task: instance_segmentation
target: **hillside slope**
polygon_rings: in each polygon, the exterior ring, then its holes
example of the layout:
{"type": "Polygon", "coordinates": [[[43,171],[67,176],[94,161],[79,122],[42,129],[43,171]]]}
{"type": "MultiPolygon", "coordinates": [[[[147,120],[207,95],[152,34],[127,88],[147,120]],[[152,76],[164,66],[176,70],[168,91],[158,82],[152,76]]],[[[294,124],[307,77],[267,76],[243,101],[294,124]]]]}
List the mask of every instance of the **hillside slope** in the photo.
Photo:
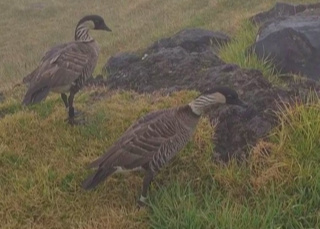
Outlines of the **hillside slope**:
{"type": "Polygon", "coordinates": [[[173,162],[156,179],[150,191],[150,208],[138,210],[135,202],[141,187],[142,178],[141,174],[115,175],[92,192],[84,192],[79,185],[89,172],[85,169],[85,165],[101,154],[135,119],[152,110],[184,104],[197,96],[196,91],[183,91],[167,96],[157,93],[150,95],[142,95],[132,92],[109,91],[103,88],[87,88],[77,95],[75,105],[85,112],[88,122],[86,126],[71,127],[62,121],[67,115],[59,96],[52,95],[43,103],[24,108],[20,104],[25,88],[21,86],[12,90],[13,85],[34,68],[48,47],[72,39],[75,24],[83,14],[94,13],[102,15],[113,32],[109,34],[93,33],[102,48],[98,65],[95,72],[100,73],[102,67],[110,56],[121,51],[135,51],[146,47],[159,38],[168,36],[186,27],[198,27],[223,31],[235,36],[235,40],[226,49],[221,57],[228,62],[235,62],[241,66],[259,68],[269,80],[273,74],[269,66],[256,60],[249,62],[244,59],[245,48],[254,38],[254,32],[241,21],[259,11],[270,8],[276,1],[237,1],[229,0],[195,1],[188,0],[178,1],[125,0],[115,1],[48,1],[41,3],[33,0],[15,1],[4,0],[0,4],[0,23],[3,31],[0,36],[0,88],[5,98],[0,104],[0,197],[0,216],[1,228],[229,228],[318,228],[320,219],[319,206],[320,181],[319,177],[320,145],[320,106],[317,98],[310,96],[310,106],[297,105],[288,107],[278,114],[281,121],[279,127],[273,130],[270,143],[262,141],[254,148],[248,161],[242,164],[217,165],[212,163],[211,153],[214,146],[211,142],[214,129],[207,118],[203,118],[192,140],[173,162]]]}

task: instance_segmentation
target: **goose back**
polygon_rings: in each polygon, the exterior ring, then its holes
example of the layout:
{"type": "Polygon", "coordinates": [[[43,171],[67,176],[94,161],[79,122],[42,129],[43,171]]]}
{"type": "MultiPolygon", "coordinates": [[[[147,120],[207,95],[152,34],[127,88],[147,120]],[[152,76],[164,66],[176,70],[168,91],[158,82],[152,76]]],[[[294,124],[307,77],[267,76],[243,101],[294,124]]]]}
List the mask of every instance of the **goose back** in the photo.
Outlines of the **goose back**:
{"type": "Polygon", "coordinates": [[[106,153],[89,165],[89,167],[98,167],[97,174],[90,177],[84,183],[84,188],[92,188],[105,178],[100,174],[110,174],[110,171],[115,171],[115,169],[128,170],[133,170],[141,167],[150,169],[155,173],[167,163],[171,160],[170,159],[184,147],[190,139],[199,120],[199,116],[193,113],[189,105],[185,106],[153,112],[141,118],[135,123],[108,149],[106,153]]]}
{"type": "Polygon", "coordinates": [[[29,87],[22,104],[28,104],[38,102],[46,97],[50,90],[55,91],[60,93],[67,92],[71,86],[75,86],[81,88],[86,80],[91,76],[97,62],[99,50],[97,43],[94,40],[90,42],[81,42],[75,41],[64,44],[58,45],[46,52],[39,65],[35,70],[26,77],[29,82],[29,87]]]}

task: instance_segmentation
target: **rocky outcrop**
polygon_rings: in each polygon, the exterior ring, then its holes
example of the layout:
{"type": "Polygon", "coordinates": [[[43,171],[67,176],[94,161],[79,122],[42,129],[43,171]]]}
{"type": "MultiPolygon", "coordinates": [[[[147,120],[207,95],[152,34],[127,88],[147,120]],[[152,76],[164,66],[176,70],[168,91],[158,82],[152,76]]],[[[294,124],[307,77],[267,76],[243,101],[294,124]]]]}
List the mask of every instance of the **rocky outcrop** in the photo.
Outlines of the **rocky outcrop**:
{"type": "MultiPolygon", "coordinates": [[[[302,13],[291,16],[270,18],[268,22],[262,25],[257,36],[255,44],[251,47],[260,59],[264,59],[269,58],[279,72],[285,74],[290,73],[303,75],[318,81],[320,77],[320,44],[319,40],[320,34],[320,11],[314,10],[304,10],[302,13]]],[[[303,5],[297,5],[298,9],[310,9],[311,6],[303,5]]],[[[284,4],[285,13],[294,6],[288,4],[284,4]]],[[[320,7],[320,4],[314,4],[313,7],[320,7]]]]}
{"type": "MultiPolygon", "coordinates": [[[[100,79],[99,83],[114,89],[134,90],[143,93],[147,93],[160,90],[166,93],[170,93],[177,90],[186,89],[194,89],[202,92],[216,86],[223,85],[231,87],[238,91],[241,98],[249,104],[249,108],[245,109],[241,107],[233,106],[226,106],[211,110],[208,114],[213,123],[219,118],[213,140],[215,144],[215,149],[213,155],[215,160],[228,161],[231,157],[242,158],[246,157],[250,146],[254,146],[259,139],[266,137],[270,130],[279,122],[273,112],[279,109],[279,102],[289,102],[299,96],[300,87],[292,89],[286,89],[275,87],[268,82],[259,71],[255,70],[242,69],[236,65],[224,63],[215,53],[213,48],[210,44],[215,45],[215,49],[220,46],[205,39],[200,37],[196,39],[189,39],[180,37],[183,32],[181,32],[171,38],[163,39],[155,43],[145,50],[142,55],[131,53],[125,53],[116,55],[109,60],[105,68],[108,72],[109,76],[107,80],[100,79]]],[[[306,90],[301,93],[307,93],[310,85],[306,84],[306,90]]],[[[204,34],[217,34],[207,32],[204,34]]]]}
{"type": "Polygon", "coordinates": [[[140,60],[141,58],[137,54],[133,53],[120,53],[114,56],[113,56],[109,59],[104,71],[106,71],[111,75],[118,72],[120,70],[124,68],[132,63],[134,63],[140,60]]]}
{"type": "Polygon", "coordinates": [[[132,89],[141,92],[151,92],[155,90],[166,88],[169,91],[188,88],[197,88],[192,84],[197,83],[198,74],[208,68],[214,66],[219,66],[224,64],[213,51],[230,40],[228,36],[223,33],[200,29],[187,29],[179,32],[171,37],[159,40],[146,49],[141,56],[133,53],[122,53],[110,58],[104,68],[107,72],[109,76],[106,83],[111,89],[132,89]]]}
{"type": "Polygon", "coordinates": [[[208,50],[201,52],[196,52],[190,53],[180,46],[175,47],[159,49],[159,51],[155,51],[139,61],[129,64],[124,67],[115,66],[109,61],[108,69],[110,74],[106,82],[111,89],[128,89],[135,90],[139,92],[150,92],[161,89],[165,89],[169,91],[179,90],[177,89],[197,88],[201,83],[208,84],[203,81],[198,81],[200,74],[210,67],[223,65],[223,63],[212,51],[208,50]]]}
{"type": "Polygon", "coordinates": [[[273,8],[265,12],[262,12],[255,15],[249,19],[252,22],[256,24],[264,24],[264,23],[272,21],[277,18],[282,17],[291,16],[308,11],[310,11],[306,14],[308,14],[315,9],[316,9],[320,8],[320,3],[310,4],[294,4],[278,2],[273,8]]]}
{"type": "Polygon", "coordinates": [[[186,29],[179,32],[173,36],[168,38],[161,39],[153,44],[152,46],[147,49],[145,53],[149,54],[153,52],[157,52],[162,49],[172,48],[178,46],[184,49],[189,52],[199,52],[203,51],[207,49],[211,46],[213,48],[227,43],[230,39],[226,34],[219,32],[207,30],[196,28],[186,29]]]}

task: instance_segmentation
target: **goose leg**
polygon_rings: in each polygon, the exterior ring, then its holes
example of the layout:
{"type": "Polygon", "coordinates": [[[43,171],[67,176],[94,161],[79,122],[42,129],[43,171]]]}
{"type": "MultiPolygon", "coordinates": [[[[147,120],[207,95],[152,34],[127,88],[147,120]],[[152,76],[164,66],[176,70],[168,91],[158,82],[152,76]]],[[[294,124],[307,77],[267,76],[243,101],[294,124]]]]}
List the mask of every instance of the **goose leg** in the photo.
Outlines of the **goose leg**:
{"type": "Polygon", "coordinates": [[[69,107],[67,95],[65,93],[61,93],[61,97],[64,103],[66,108],[68,108],[69,107]]]}
{"type": "Polygon", "coordinates": [[[79,90],[70,90],[70,94],[68,100],[69,109],[68,113],[68,117],[67,122],[68,120],[69,124],[74,125],[83,124],[84,122],[84,120],[77,120],[74,118],[82,113],[78,112],[75,112],[74,105],[73,107],[74,96],[77,92],[79,90]]]}
{"type": "Polygon", "coordinates": [[[152,171],[148,170],[146,172],[145,178],[144,176],[142,191],[141,195],[138,201],[138,205],[141,207],[145,206],[146,205],[147,193],[151,183],[154,177],[154,173],[152,171]]]}

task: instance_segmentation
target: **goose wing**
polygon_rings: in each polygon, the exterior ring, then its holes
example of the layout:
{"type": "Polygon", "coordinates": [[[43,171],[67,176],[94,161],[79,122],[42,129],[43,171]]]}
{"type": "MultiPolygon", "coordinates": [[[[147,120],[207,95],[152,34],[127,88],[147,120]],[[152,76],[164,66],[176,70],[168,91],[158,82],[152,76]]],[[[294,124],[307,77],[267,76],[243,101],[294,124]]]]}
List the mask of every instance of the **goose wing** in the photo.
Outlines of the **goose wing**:
{"type": "MultiPolygon", "coordinates": [[[[151,123],[155,123],[159,120],[163,119],[162,115],[166,113],[171,113],[170,112],[170,110],[161,110],[153,112],[152,112],[144,116],[139,119],[127,129],[121,137],[109,148],[107,152],[89,165],[88,168],[98,167],[105,163],[114,153],[115,155],[125,153],[122,149],[124,146],[132,144],[133,140],[136,139],[136,141],[140,135],[141,138],[141,134],[148,131],[148,127],[151,123]]],[[[168,114],[167,115],[164,117],[168,117],[168,114]]]]}
{"type": "Polygon", "coordinates": [[[125,170],[129,170],[138,168],[162,156],[162,150],[165,150],[165,154],[169,157],[168,153],[172,154],[172,153],[182,147],[186,144],[179,144],[180,136],[181,125],[178,119],[175,117],[176,109],[168,109],[152,113],[142,118],[132,125],[118,141],[103,155],[95,161],[90,164],[89,167],[98,167],[98,170],[84,181],[83,186],[86,189],[90,189],[94,187],[116,170],[116,168],[120,167],[125,170]],[[181,147],[175,147],[175,144],[181,145],[181,147]]]}
{"type": "Polygon", "coordinates": [[[65,44],[56,45],[46,52],[42,58],[37,68],[33,71],[23,78],[23,83],[30,83],[33,81],[38,81],[36,80],[40,77],[39,75],[39,71],[44,67],[43,65],[46,60],[50,59],[55,56],[59,54],[65,47],[69,45],[69,43],[65,43],[65,44]]]}
{"type": "Polygon", "coordinates": [[[30,85],[23,101],[25,105],[38,102],[45,98],[49,92],[51,88],[64,87],[71,86],[73,82],[79,78],[86,68],[88,68],[88,65],[93,57],[93,52],[92,47],[86,44],[79,42],[70,42],[70,43],[59,45],[54,47],[46,52],[39,65],[32,73],[27,76],[30,82],[30,85]]]}

